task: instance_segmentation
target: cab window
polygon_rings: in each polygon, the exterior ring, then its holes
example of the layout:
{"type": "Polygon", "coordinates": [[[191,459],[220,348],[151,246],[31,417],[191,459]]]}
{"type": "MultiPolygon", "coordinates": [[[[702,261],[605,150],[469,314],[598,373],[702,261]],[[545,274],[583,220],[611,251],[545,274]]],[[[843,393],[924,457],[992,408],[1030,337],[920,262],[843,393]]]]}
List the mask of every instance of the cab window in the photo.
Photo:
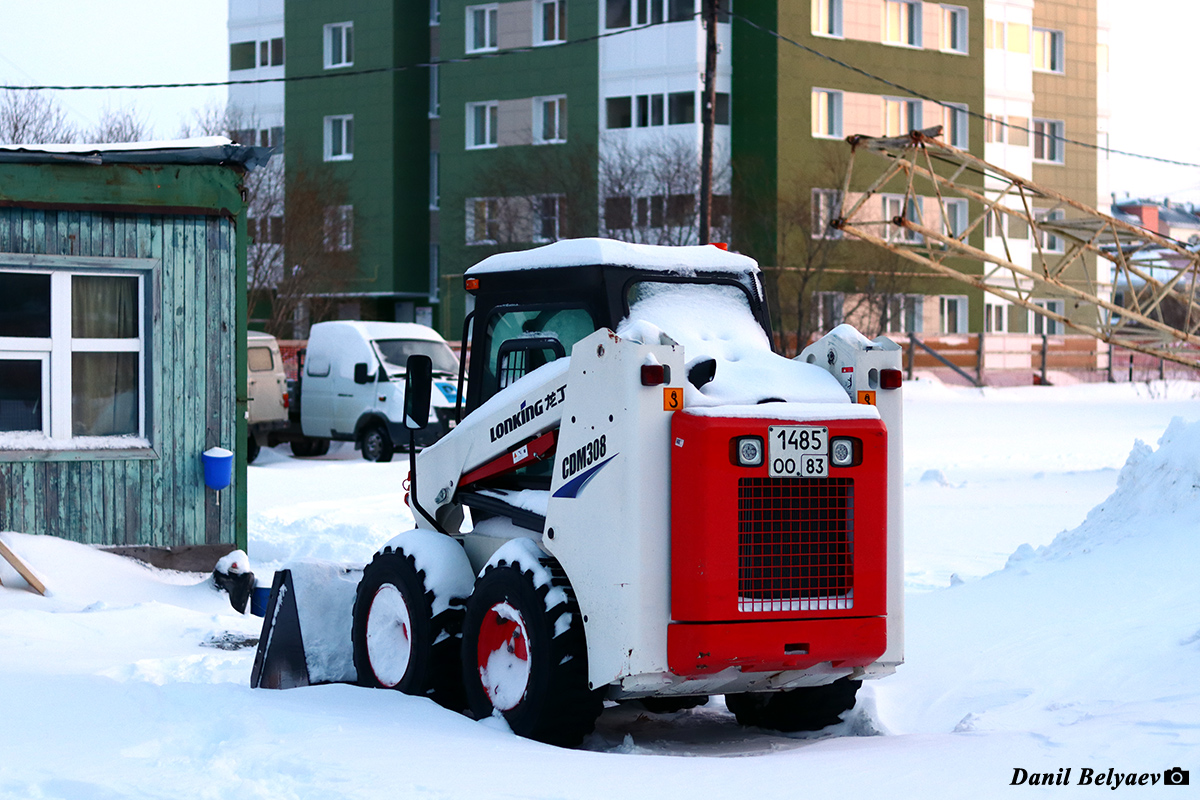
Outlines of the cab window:
{"type": "Polygon", "coordinates": [[[569,354],[573,345],[596,329],[593,319],[585,308],[548,308],[503,310],[493,316],[488,327],[483,400],[541,366],[569,354]]]}

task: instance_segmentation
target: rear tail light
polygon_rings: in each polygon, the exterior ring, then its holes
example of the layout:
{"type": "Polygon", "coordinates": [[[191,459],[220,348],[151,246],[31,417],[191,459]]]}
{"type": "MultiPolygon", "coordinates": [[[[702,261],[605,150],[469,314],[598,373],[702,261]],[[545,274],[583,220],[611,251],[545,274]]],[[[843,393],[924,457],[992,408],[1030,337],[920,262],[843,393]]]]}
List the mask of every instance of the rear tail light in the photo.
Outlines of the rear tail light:
{"type": "Polygon", "coordinates": [[[660,364],[646,364],[641,367],[641,383],[645,386],[655,386],[667,383],[670,379],[670,370],[668,366],[660,364]]]}
{"type": "Polygon", "coordinates": [[[285,410],[290,408],[290,396],[287,390],[282,391],[282,404],[285,410]]]}
{"type": "Polygon", "coordinates": [[[880,374],[880,384],[883,389],[896,389],[901,387],[903,378],[903,374],[901,370],[893,369],[883,369],[880,374]]]}

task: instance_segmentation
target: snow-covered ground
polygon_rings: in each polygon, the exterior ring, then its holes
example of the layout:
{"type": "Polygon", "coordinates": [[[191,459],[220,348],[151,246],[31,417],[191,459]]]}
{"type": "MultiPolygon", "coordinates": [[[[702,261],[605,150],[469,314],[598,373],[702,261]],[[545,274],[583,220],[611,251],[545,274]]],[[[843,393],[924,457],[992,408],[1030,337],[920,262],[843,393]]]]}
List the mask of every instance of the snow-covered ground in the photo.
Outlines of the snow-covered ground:
{"type": "MultiPolygon", "coordinates": [[[[258,635],[259,619],[239,616],[196,575],[161,572],[60,540],[4,533],[3,539],[36,569],[53,593],[39,598],[5,565],[0,567],[0,792],[2,798],[409,798],[805,797],[836,792],[907,797],[1006,797],[1027,790],[1010,786],[1017,767],[1034,774],[1070,769],[1070,787],[1032,790],[1095,794],[1095,784],[1077,787],[1084,771],[1147,774],[1200,765],[1200,383],[1182,383],[966,390],[922,381],[906,384],[907,663],[894,677],[864,685],[858,706],[841,725],[817,734],[788,736],[739,728],[718,698],[693,711],[654,716],[631,704],[608,709],[583,749],[569,752],[530,742],[410,696],[337,685],[278,692],[248,688],[253,649],[220,650],[225,639],[258,635]]],[[[405,462],[370,464],[344,446],[317,460],[292,460],[284,448],[265,452],[249,471],[251,561],[260,575],[297,556],[363,563],[378,545],[412,523],[402,503],[405,462]]],[[[1160,793],[1159,785],[1127,789],[1121,792],[1160,793]]]]}

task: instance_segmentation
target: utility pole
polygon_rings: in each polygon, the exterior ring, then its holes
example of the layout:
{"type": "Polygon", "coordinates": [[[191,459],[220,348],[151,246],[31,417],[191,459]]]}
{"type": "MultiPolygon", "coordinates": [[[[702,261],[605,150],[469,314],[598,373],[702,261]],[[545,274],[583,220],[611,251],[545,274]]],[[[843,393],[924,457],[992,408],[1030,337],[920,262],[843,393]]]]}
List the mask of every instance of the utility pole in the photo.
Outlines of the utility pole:
{"type": "Polygon", "coordinates": [[[717,57],[717,15],[719,0],[703,0],[703,18],[706,29],[706,46],[705,77],[702,107],[702,149],[701,156],[699,244],[709,244],[712,213],[712,171],[716,89],[717,57]]]}

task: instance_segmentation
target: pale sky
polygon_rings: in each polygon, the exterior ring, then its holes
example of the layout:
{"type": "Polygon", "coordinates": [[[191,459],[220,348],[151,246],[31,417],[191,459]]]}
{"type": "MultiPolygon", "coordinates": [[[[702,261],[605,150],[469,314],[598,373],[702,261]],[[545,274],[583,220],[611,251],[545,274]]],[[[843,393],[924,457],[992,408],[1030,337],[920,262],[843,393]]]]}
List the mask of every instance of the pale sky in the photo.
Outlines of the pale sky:
{"type": "MultiPolygon", "coordinates": [[[[0,0],[0,84],[103,84],[223,80],[228,77],[226,23],[228,0],[0,0]]],[[[1113,148],[1200,164],[1200,112],[1192,91],[1196,31],[1200,29],[1200,4],[1181,0],[1111,0],[1111,144],[1113,148]]],[[[58,99],[81,128],[94,125],[106,103],[115,109],[134,104],[161,138],[177,135],[182,121],[207,102],[224,103],[224,89],[166,89],[162,90],[57,92],[58,99]]],[[[1200,168],[1169,166],[1113,154],[1110,161],[1110,187],[1119,197],[1126,194],[1200,202],[1200,168]]]]}

